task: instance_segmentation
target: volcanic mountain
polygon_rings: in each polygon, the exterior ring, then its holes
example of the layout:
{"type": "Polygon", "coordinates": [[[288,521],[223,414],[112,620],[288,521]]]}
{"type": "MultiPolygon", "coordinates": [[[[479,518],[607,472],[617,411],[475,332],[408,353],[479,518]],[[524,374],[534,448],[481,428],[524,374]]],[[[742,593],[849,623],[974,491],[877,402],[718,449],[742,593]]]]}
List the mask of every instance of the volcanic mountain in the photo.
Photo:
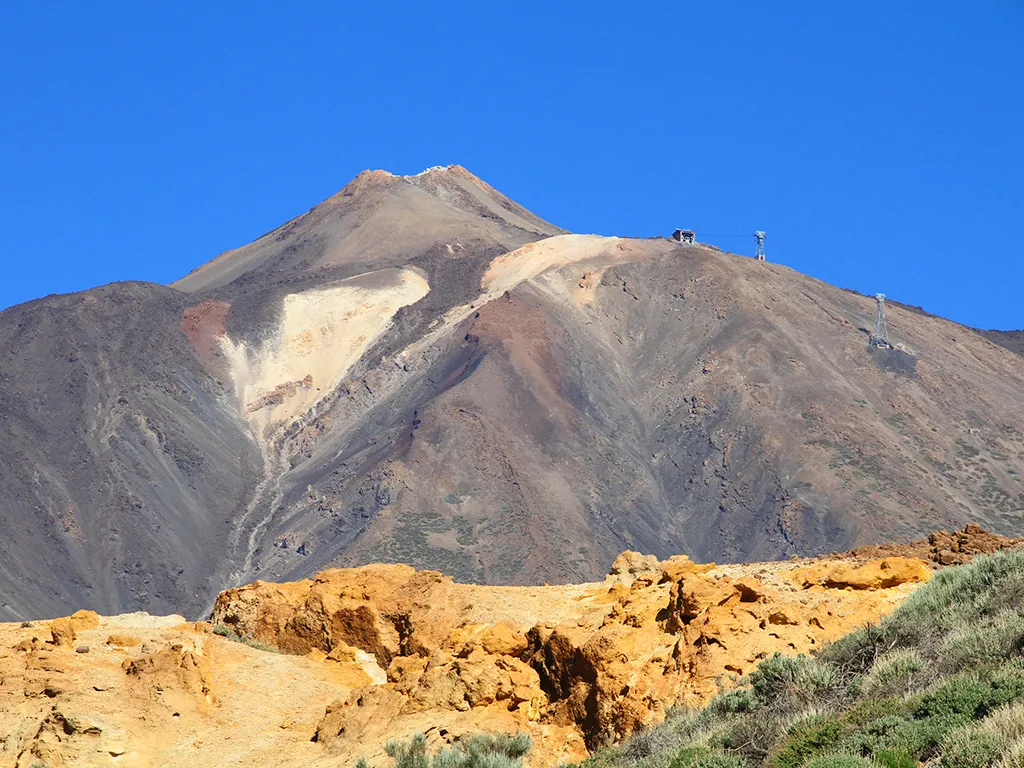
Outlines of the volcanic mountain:
{"type": "Polygon", "coordinates": [[[662,238],[636,239],[568,234],[526,210],[457,165],[408,177],[365,171],[335,196],[245,247],[223,254],[172,285],[122,283],[23,304],[0,313],[0,531],[7,553],[0,565],[0,619],[66,614],[73,610],[206,613],[218,590],[251,581],[301,578],[328,567],[392,561],[441,570],[461,581],[513,584],[594,580],[623,549],[720,561],[766,560],[919,537],[924,532],[976,522],[998,533],[1017,534],[1024,518],[1024,359],[960,324],[895,306],[887,315],[892,350],[868,346],[875,302],[773,264],[662,238]]]}

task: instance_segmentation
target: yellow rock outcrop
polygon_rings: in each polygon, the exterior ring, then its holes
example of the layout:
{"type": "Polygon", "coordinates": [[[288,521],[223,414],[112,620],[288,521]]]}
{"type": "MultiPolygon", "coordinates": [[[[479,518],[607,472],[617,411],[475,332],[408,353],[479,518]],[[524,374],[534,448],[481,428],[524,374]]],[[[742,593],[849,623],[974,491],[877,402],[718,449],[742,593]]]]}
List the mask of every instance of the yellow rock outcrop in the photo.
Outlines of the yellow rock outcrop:
{"type": "Polygon", "coordinates": [[[570,757],[660,720],[671,705],[698,706],[774,652],[810,652],[860,624],[878,620],[931,572],[923,561],[898,557],[859,565],[820,563],[717,567],[675,557],[665,561],[627,551],[616,560],[608,578],[600,584],[537,588],[484,588],[461,585],[440,574],[391,564],[323,572],[313,580],[282,585],[259,583],[221,593],[213,620],[294,653],[314,647],[331,654],[337,642],[369,652],[387,672],[387,683],[357,689],[331,703],[315,734],[317,741],[342,754],[354,756],[353,746],[415,732],[423,723],[415,714],[430,712],[432,725],[450,734],[473,730],[557,728],[562,743],[553,744],[549,735],[541,751],[570,757]]]}
{"type": "Polygon", "coordinates": [[[728,566],[698,565],[683,556],[665,560],[624,552],[602,583],[537,587],[488,587],[457,583],[439,573],[392,564],[326,571],[312,579],[283,584],[260,582],[221,593],[210,624],[136,614],[106,618],[83,612],[36,626],[0,625],[0,765],[137,766],[274,764],[280,768],[347,764],[363,755],[383,766],[383,742],[423,731],[434,746],[476,731],[527,731],[535,740],[529,763],[538,766],[584,758],[588,750],[660,720],[671,705],[700,705],[774,652],[806,653],[866,622],[880,619],[931,574],[924,561],[894,557],[876,561],[809,561],[728,566]],[[237,641],[240,637],[270,644],[282,652],[273,653],[237,641]]]}
{"type": "Polygon", "coordinates": [[[855,565],[840,561],[823,561],[792,571],[791,578],[803,587],[820,586],[835,589],[854,589],[858,590],[886,588],[906,583],[926,581],[930,578],[931,570],[925,562],[917,558],[897,557],[890,557],[855,565]]]}

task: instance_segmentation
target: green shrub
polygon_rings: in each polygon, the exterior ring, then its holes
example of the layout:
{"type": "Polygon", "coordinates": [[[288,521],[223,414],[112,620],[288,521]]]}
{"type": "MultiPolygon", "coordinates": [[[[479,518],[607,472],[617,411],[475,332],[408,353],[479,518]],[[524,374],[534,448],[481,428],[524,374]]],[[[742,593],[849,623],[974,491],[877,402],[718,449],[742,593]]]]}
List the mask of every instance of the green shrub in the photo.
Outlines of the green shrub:
{"type": "Polygon", "coordinates": [[[837,684],[834,667],[804,655],[790,657],[777,653],[759,664],[748,677],[749,686],[758,704],[795,709],[799,709],[809,703],[820,701],[837,684]]]}
{"type": "Polygon", "coordinates": [[[814,702],[820,701],[821,697],[828,695],[836,688],[838,677],[835,668],[831,665],[812,658],[803,667],[797,677],[796,693],[799,699],[814,702]]]}
{"type": "Polygon", "coordinates": [[[430,768],[432,762],[427,747],[426,737],[422,734],[416,734],[407,742],[393,740],[386,743],[385,752],[396,761],[396,768],[430,768]]]}
{"type": "Polygon", "coordinates": [[[918,762],[910,753],[903,749],[887,749],[878,751],[874,755],[875,761],[884,768],[918,768],[918,762]]]}
{"type": "Polygon", "coordinates": [[[938,715],[963,715],[976,719],[981,718],[1002,705],[1024,695],[1024,678],[1018,676],[1005,670],[1000,670],[987,679],[974,674],[961,674],[946,680],[929,693],[923,696],[915,711],[915,717],[928,717],[938,715]]]}
{"type": "Polygon", "coordinates": [[[994,763],[1008,744],[1007,740],[995,733],[982,730],[973,725],[952,730],[941,743],[941,763],[944,768],[986,768],[994,763]]]}
{"type": "Polygon", "coordinates": [[[763,661],[749,674],[748,680],[751,690],[759,702],[770,704],[786,694],[787,690],[795,685],[803,665],[808,661],[808,657],[802,655],[794,657],[785,656],[778,652],[763,661]]]}
{"type": "Polygon", "coordinates": [[[973,718],[979,716],[979,711],[991,697],[991,686],[973,674],[966,674],[947,679],[931,692],[922,697],[914,713],[915,717],[922,718],[944,715],[961,715],[973,718]]]}
{"type": "Polygon", "coordinates": [[[720,715],[751,712],[755,710],[760,706],[760,702],[752,689],[748,688],[738,688],[718,695],[709,703],[708,708],[711,712],[720,715]]]}
{"type": "Polygon", "coordinates": [[[969,718],[959,715],[948,715],[915,720],[906,719],[897,715],[891,715],[870,722],[837,744],[835,751],[874,757],[882,763],[881,755],[888,755],[891,762],[897,754],[905,754],[915,759],[927,759],[937,752],[940,744],[950,731],[970,722],[969,718]]]}
{"type": "Polygon", "coordinates": [[[806,768],[878,768],[871,760],[859,756],[844,754],[828,754],[817,757],[806,764],[806,768]]]}
{"type": "Polygon", "coordinates": [[[708,754],[697,760],[692,766],[692,768],[745,768],[746,764],[743,758],[735,755],[727,755],[720,752],[708,754]]]}
{"type": "Polygon", "coordinates": [[[889,718],[902,722],[907,711],[907,703],[902,699],[895,697],[888,697],[879,699],[866,699],[854,705],[843,714],[843,719],[859,729],[889,718]]]}
{"type": "Polygon", "coordinates": [[[636,731],[616,749],[625,764],[647,762],[663,765],[682,750],[689,748],[707,748],[710,743],[707,711],[680,710],[670,711],[666,720],[655,728],[636,731]]]}
{"type": "Polygon", "coordinates": [[[845,718],[856,730],[836,745],[836,752],[843,753],[865,755],[871,755],[881,748],[880,746],[889,735],[906,725],[907,719],[894,714],[882,716],[868,722],[857,723],[848,714],[845,718]]]}
{"type": "Polygon", "coordinates": [[[728,730],[729,720],[712,714],[709,709],[695,710],[684,708],[669,709],[666,720],[654,728],[636,731],[621,744],[602,749],[590,756],[582,765],[588,768],[613,768],[617,766],[641,766],[645,768],[664,768],[677,758],[684,762],[693,762],[698,757],[716,754],[713,745],[721,746],[724,732],[728,730]]]}
{"type": "Polygon", "coordinates": [[[801,722],[789,730],[787,738],[771,757],[770,764],[778,768],[798,768],[809,759],[830,751],[849,733],[846,726],[836,717],[818,716],[801,722]]]}
{"type": "Polygon", "coordinates": [[[714,753],[713,750],[707,747],[700,747],[686,746],[677,751],[668,764],[668,768],[695,768],[700,760],[714,753]]]}
{"type": "Polygon", "coordinates": [[[895,643],[888,639],[883,627],[870,625],[846,635],[828,645],[818,656],[819,660],[833,665],[847,683],[862,682],[858,677],[865,674],[879,657],[891,652],[895,647],[895,643]]]}
{"type": "Polygon", "coordinates": [[[887,624],[901,640],[902,645],[923,645],[955,628],[972,624],[983,618],[997,615],[1012,606],[1020,606],[1024,601],[1024,552],[1016,550],[976,558],[969,566],[945,569],[937,573],[925,589],[917,590],[891,618],[887,624]]]}
{"type": "Polygon", "coordinates": [[[925,662],[918,649],[904,648],[892,651],[876,660],[862,681],[861,689],[865,695],[878,695],[883,693],[902,692],[910,690],[914,682],[925,669],[925,662]]]}
{"type": "Polygon", "coordinates": [[[395,768],[518,768],[531,745],[528,734],[518,733],[514,734],[478,734],[458,740],[452,747],[441,750],[431,756],[427,748],[426,738],[421,734],[416,734],[407,742],[392,740],[385,745],[385,752],[396,761],[395,768]]]}
{"type": "Polygon", "coordinates": [[[668,768],[744,768],[745,763],[742,758],[734,755],[728,755],[707,747],[699,747],[687,746],[679,750],[668,763],[668,768]]]}
{"type": "Polygon", "coordinates": [[[633,732],[627,740],[622,744],[622,754],[631,761],[636,761],[654,754],[658,751],[659,741],[659,733],[655,730],[639,730],[633,732]]]}
{"type": "Polygon", "coordinates": [[[753,762],[762,763],[786,732],[780,718],[770,713],[760,711],[750,715],[732,718],[726,721],[711,740],[712,745],[724,748],[728,751],[742,756],[753,762]]]}
{"type": "Polygon", "coordinates": [[[986,671],[986,677],[998,688],[1004,691],[1004,695],[1009,696],[1004,701],[1010,701],[1019,696],[1024,696],[1024,657],[1018,656],[995,668],[986,671]]]}
{"type": "Polygon", "coordinates": [[[950,731],[969,722],[969,718],[963,715],[942,715],[915,720],[905,721],[877,739],[872,749],[873,754],[888,750],[902,750],[920,759],[926,759],[934,755],[942,741],[950,731]]]}
{"type": "Polygon", "coordinates": [[[453,748],[439,753],[438,758],[449,758],[447,763],[439,759],[435,759],[435,768],[501,768],[521,765],[522,760],[531,747],[531,738],[523,732],[514,734],[476,734],[466,739],[459,740],[453,748]]]}
{"type": "Polygon", "coordinates": [[[953,672],[1002,662],[1019,653],[1024,641],[1024,618],[1015,611],[1004,611],[995,616],[983,618],[951,630],[941,642],[938,653],[943,668],[953,672]]]}
{"type": "Polygon", "coordinates": [[[613,745],[602,748],[591,754],[583,761],[575,766],[567,765],[566,768],[616,768],[617,766],[638,764],[634,761],[630,760],[624,758],[618,745],[613,745]]]}
{"type": "Polygon", "coordinates": [[[879,625],[852,633],[834,643],[821,654],[820,658],[833,664],[850,679],[867,671],[879,657],[901,648],[917,648],[926,659],[938,657],[943,639],[952,631],[975,624],[984,619],[1024,605],[1024,550],[1013,550],[976,558],[970,565],[946,569],[938,572],[926,586],[913,593],[900,608],[879,625]]]}

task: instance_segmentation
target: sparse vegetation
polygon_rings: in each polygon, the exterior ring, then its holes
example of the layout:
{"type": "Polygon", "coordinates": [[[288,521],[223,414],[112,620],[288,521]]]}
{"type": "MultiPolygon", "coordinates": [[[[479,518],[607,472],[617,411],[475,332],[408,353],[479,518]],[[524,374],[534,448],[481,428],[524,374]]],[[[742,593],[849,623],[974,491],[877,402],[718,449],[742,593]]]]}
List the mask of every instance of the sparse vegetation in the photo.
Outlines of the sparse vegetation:
{"type": "MultiPolygon", "coordinates": [[[[428,750],[426,738],[421,734],[417,734],[407,741],[392,740],[386,744],[385,751],[395,762],[395,768],[517,768],[522,765],[523,758],[531,746],[531,741],[527,733],[511,734],[477,734],[456,741],[453,746],[442,749],[432,754],[428,750]]],[[[356,768],[368,768],[366,760],[362,759],[356,764],[356,768]]]]}
{"type": "Polygon", "coordinates": [[[213,632],[217,635],[233,641],[241,643],[257,650],[275,653],[280,653],[279,649],[273,646],[246,635],[242,635],[223,625],[218,624],[214,628],[213,632]]]}
{"type": "MultiPolygon", "coordinates": [[[[431,510],[424,511],[402,510],[392,536],[379,542],[368,551],[368,559],[377,562],[404,563],[419,567],[436,568],[462,582],[477,583],[485,580],[472,548],[481,540],[489,538],[478,527],[482,521],[471,520],[464,514],[454,514],[450,517],[431,510]],[[454,537],[458,547],[438,546],[432,541],[436,534],[444,538],[454,537]]],[[[451,492],[449,496],[455,501],[446,501],[459,510],[464,498],[451,492]]]]}
{"type": "Polygon", "coordinates": [[[949,768],[1024,768],[1024,551],[1008,551],[976,559],[972,564],[942,571],[886,620],[840,639],[816,657],[776,655],[762,662],[736,689],[720,694],[703,711],[673,712],[663,724],[595,754],[583,764],[587,768],[738,768],[763,765],[769,768],[917,768],[921,763],[949,768]]]}

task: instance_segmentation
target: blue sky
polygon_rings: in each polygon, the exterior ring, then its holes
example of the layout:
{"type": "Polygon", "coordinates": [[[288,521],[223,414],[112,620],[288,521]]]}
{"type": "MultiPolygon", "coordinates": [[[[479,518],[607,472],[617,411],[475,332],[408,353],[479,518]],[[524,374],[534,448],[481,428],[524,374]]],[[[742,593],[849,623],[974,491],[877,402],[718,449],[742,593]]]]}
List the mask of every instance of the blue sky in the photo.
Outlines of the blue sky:
{"type": "Polygon", "coordinates": [[[36,3],[8,4],[0,31],[0,259],[4,266],[0,306],[128,278],[167,283],[226,249],[242,245],[334,193],[364,167],[411,174],[434,164],[460,163],[545,218],[576,232],[648,236],[687,226],[727,249],[752,254],[754,229],[765,229],[769,258],[837,285],[890,296],[971,325],[1024,328],[1024,4],[1020,0],[824,3],[735,1],[722,3],[521,2],[377,3],[262,3],[36,3]]]}

